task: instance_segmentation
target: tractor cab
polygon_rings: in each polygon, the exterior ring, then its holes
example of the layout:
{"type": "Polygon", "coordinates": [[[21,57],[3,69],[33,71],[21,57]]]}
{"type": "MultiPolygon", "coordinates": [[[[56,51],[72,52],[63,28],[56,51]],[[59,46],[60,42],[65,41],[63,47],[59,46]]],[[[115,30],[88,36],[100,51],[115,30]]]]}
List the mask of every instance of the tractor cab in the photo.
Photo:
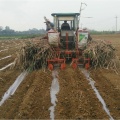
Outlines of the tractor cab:
{"type": "Polygon", "coordinates": [[[52,13],[54,14],[50,14],[54,17],[54,28],[59,31],[63,30],[76,31],[78,27],[79,22],[78,24],[78,18],[80,14],[78,13],[52,13]],[[65,29],[66,28],[62,29],[62,24],[64,24],[64,22],[67,22],[69,26],[69,28],[65,27],[67,28],[65,29]]]}
{"type": "Polygon", "coordinates": [[[54,29],[60,32],[60,39],[61,47],[64,49],[75,49],[75,39],[76,41],[75,37],[75,33],[78,28],[79,23],[78,22],[78,18],[80,14],[78,13],[52,13],[54,14],[50,14],[54,17],[54,29]],[[66,38],[68,38],[68,44],[66,47],[66,38]]]}

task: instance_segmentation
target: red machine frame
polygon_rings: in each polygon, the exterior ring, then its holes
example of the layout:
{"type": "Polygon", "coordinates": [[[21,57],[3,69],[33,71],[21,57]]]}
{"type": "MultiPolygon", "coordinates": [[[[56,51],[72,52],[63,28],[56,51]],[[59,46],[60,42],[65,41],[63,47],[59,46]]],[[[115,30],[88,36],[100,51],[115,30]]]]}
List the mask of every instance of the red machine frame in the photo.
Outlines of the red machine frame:
{"type": "MultiPolygon", "coordinates": [[[[60,54],[62,53],[63,55],[63,53],[67,55],[73,55],[71,54],[76,53],[76,58],[72,58],[72,62],[71,65],[73,69],[76,69],[79,65],[80,64],[84,64],[86,69],[89,69],[90,65],[90,58],[83,58],[84,62],[85,63],[80,63],[79,60],[79,55],[83,53],[82,52],[79,48],[78,50],[78,30],[76,33],[77,38],[76,45],[75,49],[76,47],[75,51],[69,50],[68,47],[68,34],[66,31],[66,50],[62,51],[60,49],[60,41],[58,41],[58,46],[59,47],[55,48],[56,52],[58,55],[58,57],[53,59],[48,59],[47,61],[48,65],[48,69],[53,70],[54,68],[54,64],[58,64],[61,70],[64,70],[66,67],[66,59],[60,58],[60,54]]],[[[50,33],[57,33],[55,32],[47,32],[50,33]]]]}

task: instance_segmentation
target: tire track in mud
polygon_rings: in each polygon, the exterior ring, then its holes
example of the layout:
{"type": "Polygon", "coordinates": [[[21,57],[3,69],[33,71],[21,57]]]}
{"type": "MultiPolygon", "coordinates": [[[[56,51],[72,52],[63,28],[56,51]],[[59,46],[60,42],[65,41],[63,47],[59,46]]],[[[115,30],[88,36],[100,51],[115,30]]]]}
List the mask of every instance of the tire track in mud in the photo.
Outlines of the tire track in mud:
{"type": "Polygon", "coordinates": [[[84,76],[81,72],[81,71],[77,69],[78,70],[74,70],[71,68],[66,68],[66,70],[62,71],[61,70],[59,74],[59,78],[60,90],[58,96],[57,95],[58,101],[55,112],[55,118],[58,119],[89,119],[109,119],[105,112],[104,111],[101,104],[97,98],[94,92],[91,87],[88,83],[88,82],[84,76]]]}

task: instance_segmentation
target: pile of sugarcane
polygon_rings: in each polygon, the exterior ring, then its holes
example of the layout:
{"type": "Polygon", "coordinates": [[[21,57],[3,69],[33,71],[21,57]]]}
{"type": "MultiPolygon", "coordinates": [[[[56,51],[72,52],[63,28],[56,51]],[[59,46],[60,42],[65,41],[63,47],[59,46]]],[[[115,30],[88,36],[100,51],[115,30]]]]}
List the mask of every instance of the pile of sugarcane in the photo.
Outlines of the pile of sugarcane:
{"type": "Polygon", "coordinates": [[[112,45],[110,42],[107,42],[103,40],[93,40],[89,42],[85,50],[84,51],[83,55],[86,57],[91,59],[91,66],[95,68],[99,67],[102,68],[112,69],[113,70],[117,73],[119,72],[120,66],[120,61],[117,55],[116,54],[116,50],[112,45]]]}
{"type": "Polygon", "coordinates": [[[54,58],[55,57],[55,53],[53,49],[51,48],[49,44],[45,43],[44,45],[44,40],[41,40],[38,42],[39,41],[35,42],[31,42],[33,41],[29,42],[31,41],[25,43],[25,44],[21,49],[19,53],[19,55],[18,59],[20,67],[23,67],[21,68],[27,70],[31,71],[42,68],[46,68],[47,66],[47,60],[50,59],[54,58]]]}

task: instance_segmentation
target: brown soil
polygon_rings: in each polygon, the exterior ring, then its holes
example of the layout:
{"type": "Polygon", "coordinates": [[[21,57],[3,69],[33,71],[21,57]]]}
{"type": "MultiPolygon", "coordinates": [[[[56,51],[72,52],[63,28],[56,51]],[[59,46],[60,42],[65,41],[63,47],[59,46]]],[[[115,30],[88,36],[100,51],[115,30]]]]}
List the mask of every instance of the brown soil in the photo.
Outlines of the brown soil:
{"type": "MultiPolygon", "coordinates": [[[[120,119],[120,74],[116,74],[114,71],[105,69],[99,69],[95,70],[92,70],[91,73],[92,78],[95,80],[97,87],[100,92],[100,93],[104,99],[107,105],[107,106],[109,109],[113,118],[120,119]]],[[[112,45],[116,48],[116,52],[119,58],[120,58],[120,34],[115,34],[111,35],[92,35],[93,39],[103,39],[107,41],[111,42],[112,45]]]]}
{"type": "Polygon", "coordinates": [[[60,72],[59,76],[60,90],[57,97],[58,98],[58,102],[56,107],[55,114],[56,115],[55,118],[59,119],[89,119],[106,119],[104,118],[108,119],[108,117],[104,111],[101,104],[98,100],[94,92],[89,84],[89,83],[83,75],[79,69],[75,70],[72,69],[72,68],[68,68],[65,70],[60,72]]]}
{"type": "Polygon", "coordinates": [[[111,42],[114,47],[116,48],[116,52],[119,57],[120,57],[120,34],[112,34],[110,35],[92,35],[92,38],[96,40],[102,39],[103,40],[111,42]]]}
{"type": "Polygon", "coordinates": [[[17,50],[18,52],[19,48],[9,48],[8,50],[0,52],[0,59],[7,56],[15,54],[17,50]]]}
{"type": "Polygon", "coordinates": [[[46,73],[42,71],[36,71],[31,73],[30,73],[22,83],[19,87],[15,94],[6,101],[5,102],[0,108],[0,119],[4,119],[2,118],[9,119],[7,118],[11,119],[15,118],[23,119],[27,119],[29,118],[34,119],[43,118],[41,119],[49,118],[49,113],[48,109],[51,105],[50,100],[50,91],[49,89],[51,85],[51,81],[52,79],[51,74],[48,70],[46,73]]]}
{"type": "MultiPolygon", "coordinates": [[[[63,71],[59,71],[59,78],[60,90],[57,96],[58,101],[55,108],[55,118],[58,119],[109,119],[108,115],[107,115],[103,109],[101,104],[97,98],[89,83],[79,69],[73,70],[72,68],[68,67],[63,71]]],[[[50,71],[43,72],[42,70],[38,70],[28,74],[28,75],[21,84],[18,88],[14,95],[12,96],[7,100],[5,102],[1,107],[0,105],[0,119],[49,119],[50,117],[50,111],[48,110],[50,106],[52,106],[50,99],[50,89],[52,81],[52,77],[50,71]]],[[[116,119],[120,119],[120,75],[117,75],[117,74],[110,70],[102,69],[98,69],[96,70],[91,70],[91,76],[94,80],[96,82],[95,85],[99,91],[101,95],[105,101],[108,109],[109,109],[112,116],[116,119]]],[[[21,72],[20,70],[16,69],[10,70],[12,69],[7,69],[3,71],[0,71],[0,99],[2,99],[2,97],[7,90],[13,83],[17,77],[21,72]]],[[[101,36],[93,35],[95,36],[91,36],[95,39],[103,39],[111,41],[111,42],[117,49],[117,54],[120,58],[120,36],[118,35],[109,35],[111,36],[99,35],[101,36]]],[[[19,49],[16,46],[15,42],[21,45],[22,43],[21,41],[7,42],[4,41],[5,45],[10,45],[14,44],[14,47],[10,47],[8,51],[4,52],[6,51],[0,53],[0,58],[4,57],[11,54],[13,54],[19,49]]],[[[1,61],[0,65],[6,66],[4,65],[9,62],[10,62],[11,58],[8,58],[2,61],[1,61]]],[[[2,44],[0,41],[0,45],[2,44]]]]}
{"type": "Polygon", "coordinates": [[[112,71],[104,69],[98,69],[96,70],[92,70],[91,73],[92,78],[95,80],[97,88],[99,91],[101,95],[105,101],[107,105],[107,107],[110,111],[110,112],[114,119],[120,119],[120,75],[117,75],[112,71]]]}
{"type": "Polygon", "coordinates": [[[6,69],[8,70],[0,71],[0,99],[2,99],[2,97],[7,90],[13,83],[17,77],[20,73],[20,71],[18,70],[12,70],[6,69]]]}
{"type": "Polygon", "coordinates": [[[4,59],[0,61],[0,69],[13,62],[14,62],[14,59],[16,58],[11,57],[10,58],[4,59]]]}

